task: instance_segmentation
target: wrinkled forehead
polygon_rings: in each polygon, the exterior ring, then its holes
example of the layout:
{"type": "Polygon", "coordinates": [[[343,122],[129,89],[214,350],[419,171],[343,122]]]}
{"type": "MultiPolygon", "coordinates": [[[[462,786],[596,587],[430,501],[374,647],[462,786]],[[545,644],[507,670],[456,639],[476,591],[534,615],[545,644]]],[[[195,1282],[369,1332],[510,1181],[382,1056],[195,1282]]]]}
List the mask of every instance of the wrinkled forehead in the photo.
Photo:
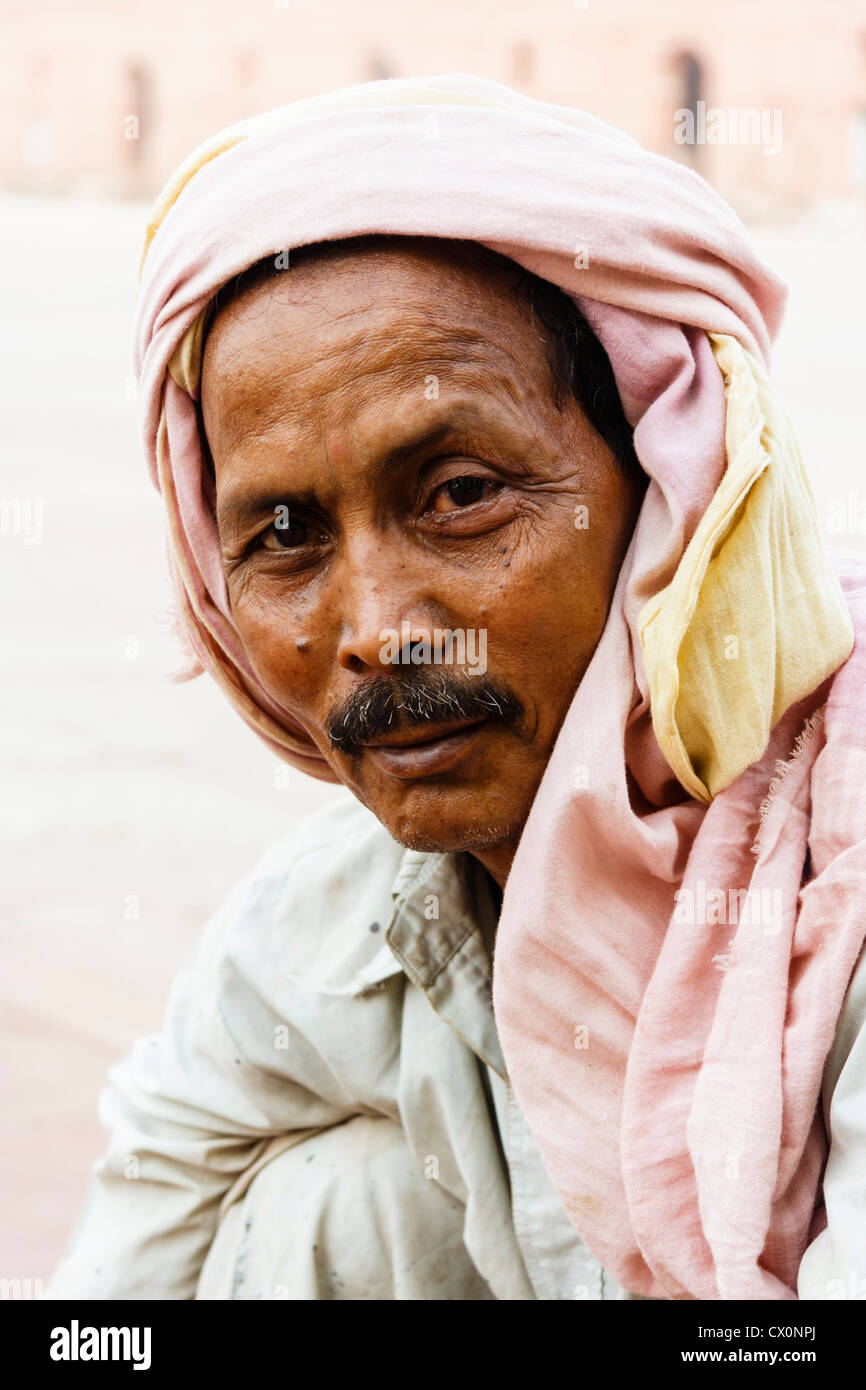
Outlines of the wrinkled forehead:
{"type": "Polygon", "coordinates": [[[379,236],[354,238],[307,247],[263,259],[222,287],[211,302],[204,317],[203,340],[207,367],[218,371],[219,349],[248,350],[282,333],[289,335],[306,328],[337,342],[350,341],[357,328],[353,321],[363,311],[369,322],[403,320],[422,325],[431,333],[433,351],[437,338],[465,334],[467,345],[496,325],[524,331],[532,320],[527,299],[516,292],[529,277],[519,265],[476,243],[444,239],[379,236]]]}
{"type": "Polygon", "coordinates": [[[235,288],[227,302],[216,302],[205,330],[203,368],[204,390],[214,382],[230,387],[245,363],[294,347],[300,360],[312,344],[318,357],[340,349],[363,348],[371,333],[395,334],[388,358],[397,366],[404,355],[428,351],[431,363],[447,344],[470,357],[484,343],[494,348],[513,338],[532,346],[541,343],[540,336],[527,333],[531,320],[527,305],[514,292],[525,273],[502,258],[483,266],[458,251],[456,255],[428,240],[414,246],[398,244],[394,248],[346,249],[326,253],[285,268],[275,267],[272,259],[255,267],[249,280],[235,288]]]}
{"type": "Polygon", "coordinates": [[[321,414],[338,403],[349,418],[377,399],[395,392],[422,405],[444,389],[494,394],[506,405],[519,405],[532,392],[551,395],[551,343],[535,322],[528,297],[517,292],[527,274],[514,263],[475,244],[418,238],[366,238],[360,243],[328,244],[287,263],[277,256],[257,264],[214,303],[204,342],[201,388],[202,423],[206,444],[224,454],[250,433],[260,435],[276,423],[321,414]]]}
{"type": "MultiPolygon", "coordinates": [[[[249,369],[224,383],[224,394],[215,402],[205,397],[205,421],[210,437],[221,524],[249,505],[249,494],[284,489],[322,505],[344,503],[353,513],[364,504],[381,505],[445,451],[480,458],[536,458],[562,437],[564,422],[553,407],[548,365],[520,359],[520,346],[506,333],[474,325],[459,304],[451,325],[413,312],[406,318],[401,304],[392,316],[375,304],[370,313],[351,318],[344,326],[287,335],[281,347],[269,340],[249,369]]],[[[587,437],[580,452],[588,457],[601,442],[587,437]]]]}

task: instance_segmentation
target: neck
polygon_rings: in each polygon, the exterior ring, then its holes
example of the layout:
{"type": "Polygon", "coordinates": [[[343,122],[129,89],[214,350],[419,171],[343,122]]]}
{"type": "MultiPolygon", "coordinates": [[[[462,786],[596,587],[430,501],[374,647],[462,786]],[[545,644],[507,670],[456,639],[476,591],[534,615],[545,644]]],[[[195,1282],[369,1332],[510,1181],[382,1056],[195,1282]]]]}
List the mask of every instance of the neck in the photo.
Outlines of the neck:
{"type": "Polygon", "coordinates": [[[502,893],[505,887],[517,845],[517,841],[509,842],[484,850],[471,850],[472,855],[484,866],[502,893]]]}

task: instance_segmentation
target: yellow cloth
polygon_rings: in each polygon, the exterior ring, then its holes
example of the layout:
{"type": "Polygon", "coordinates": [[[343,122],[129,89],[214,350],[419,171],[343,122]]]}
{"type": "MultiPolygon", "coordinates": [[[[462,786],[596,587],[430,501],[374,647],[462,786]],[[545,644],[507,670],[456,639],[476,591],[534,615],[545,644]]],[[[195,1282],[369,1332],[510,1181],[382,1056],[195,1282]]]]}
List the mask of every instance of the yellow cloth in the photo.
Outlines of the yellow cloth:
{"type": "Polygon", "coordinates": [[[650,689],[653,728],[662,750],[680,782],[698,799],[707,802],[763,753],[771,729],[785,710],[814,689],[851,654],[854,633],[844,595],[823,548],[812,491],[790,423],[780,406],[760,365],[732,336],[709,333],[716,361],[726,380],[726,472],[669,585],[646,604],[639,617],[639,632],[650,689]]]}

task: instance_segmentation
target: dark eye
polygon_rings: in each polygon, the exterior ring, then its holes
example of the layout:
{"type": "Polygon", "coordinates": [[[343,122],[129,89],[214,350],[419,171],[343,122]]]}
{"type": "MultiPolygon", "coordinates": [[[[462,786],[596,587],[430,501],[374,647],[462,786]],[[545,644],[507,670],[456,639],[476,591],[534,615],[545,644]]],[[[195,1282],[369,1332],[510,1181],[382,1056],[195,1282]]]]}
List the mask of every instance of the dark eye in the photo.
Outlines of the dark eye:
{"type": "Polygon", "coordinates": [[[285,505],[276,509],[274,522],[261,538],[263,548],[273,550],[282,549],[287,550],[317,543],[324,538],[307,520],[294,514],[285,505]]]}
{"type": "Polygon", "coordinates": [[[450,480],[437,488],[433,500],[433,511],[446,512],[458,508],[463,508],[484,500],[498,489],[499,484],[488,478],[472,475],[461,475],[450,480]],[[454,505],[449,507],[448,502],[454,505]]]}
{"type": "Polygon", "coordinates": [[[283,524],[277,520],[274,524],[272,533],[278,544],[284,548],[290,548],[305,544],[307,540],[308,528],[302,521],[290,516],[283,524]]]}

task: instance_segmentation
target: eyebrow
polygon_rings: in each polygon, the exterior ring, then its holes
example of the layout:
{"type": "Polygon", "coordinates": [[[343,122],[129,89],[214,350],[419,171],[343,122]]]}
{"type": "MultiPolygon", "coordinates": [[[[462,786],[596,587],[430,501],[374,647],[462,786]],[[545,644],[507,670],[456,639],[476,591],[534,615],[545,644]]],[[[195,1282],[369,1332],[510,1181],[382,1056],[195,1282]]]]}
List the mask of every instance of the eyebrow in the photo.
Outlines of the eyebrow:
{"type": "MultiPolygon", "coordinates": [[[[475,406],[465,405],[457,407],[444,419],[419,431],[384,452],[376,461],[376,467],[385,477],[396,472],[410,459],[468,428],[482,426],[495,428],[496,423],[475,406]]],[[[239,486],[229,491],[217,513],[218,520],[226,520],[245,525],[276,509],[290,498],[301,505],[315,502],[315,496],[308,488],[298,492],[289,485],[277,491],[270,489],[260,492],[239,486]]]]}
{"type": "Polygon", "coordinates": [[[466,427],[465,420],[461,425],[460,421],[450,417],[422,431],[388,450],[379,460],[379,467],[385,476],[395,472],[415,455],[435,446],[451,435],[466,427]]]}

